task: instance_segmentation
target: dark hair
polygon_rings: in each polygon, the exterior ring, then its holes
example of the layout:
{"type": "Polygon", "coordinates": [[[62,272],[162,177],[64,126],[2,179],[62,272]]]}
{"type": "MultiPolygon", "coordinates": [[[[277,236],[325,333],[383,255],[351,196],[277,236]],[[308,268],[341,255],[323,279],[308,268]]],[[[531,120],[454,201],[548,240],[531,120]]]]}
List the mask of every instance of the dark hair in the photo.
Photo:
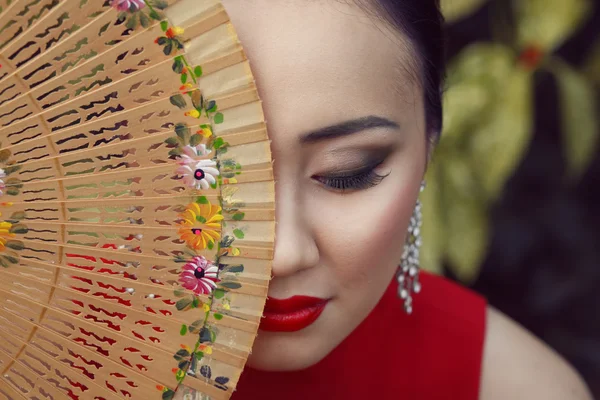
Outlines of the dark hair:
{"type": "Polygon", "coordinates": [[[442,87],[445,75],[445,61],[444,20],[440,10],[439,0],[368,0],[376,7],[376,12],[393,26],[400,30],[410,39],[415,52],[417,64],[420,68],[420,76],[424,91],[427,132],[433,141],[437,141],[442,128],[442,87]]]}

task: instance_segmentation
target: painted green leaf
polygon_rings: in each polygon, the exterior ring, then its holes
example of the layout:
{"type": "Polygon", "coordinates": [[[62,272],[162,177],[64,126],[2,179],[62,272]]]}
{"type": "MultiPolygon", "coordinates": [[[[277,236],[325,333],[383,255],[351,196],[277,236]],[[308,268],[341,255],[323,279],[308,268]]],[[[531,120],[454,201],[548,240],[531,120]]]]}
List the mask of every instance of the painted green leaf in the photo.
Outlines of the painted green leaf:
{"type": "Polygon", "coordinates": [[[25,212],[21,211],[17,211],[17,212],[12,213],[10,219],[13,220],[20,220],[24,219],[26,215],[25,212]]]}
{"type": "Polygon", "coordinates": [[[226,268],[225,271],[231,273],[240,273],[244,271],[244,266],[242,265],[234,265],[226,268]]]}
{"type": "Polygon", "coordinates": [[[236,221],[240,221],[244,219],[245,217],[245,213],[241,212],[238,212],[234,214],[232,218],[236,221]]]}
{"type": "Polygon", "coordinates": [[[171,96],[170,99],[171,104],[181,109],[185,109],[187,108],[187,104],[184,97],[180,94],[178,94],[171,96]]]}
{"type": "Polygon", "coordinates": [[[165,21],[161,21],[160,26],[162,31],[165,32],[168,30],[168,21],[164,20],[165,21]]]}
{"type": "Polygon", "coordinates": [[[224,145],[225,143],[223,139],[224,138],[219,137],[215,139],[213,143],[213,147],[214,149],[218,149],[224,145]]]}
{"type": "Polygon", "coordinates": [[[245,235],[243,231],[239,229],[235,229],[233,232],[234,236],[239,239],[244,239],[245,235]]]}
{"type": "Polygon", "coordinates": [[[162,393],[162,400],[173,400],[175,393],[173,390],[169,389],[168,389],[162,393]]]}
{"type": "Polygon", "coordinates": [[[217,320],[222,320],[223,316],[222,314],[218,313],[214,313],[214,318],[217,320]]]}
{"type": "Polygon", "coordinates": [[[200,111],[201,111],[203,104],[203,98],[201,93],[200,90],[195,90],[190,93],[190,95],[194,108],[200,111]]]}
{"type": "Polygon", "coordinates": [[[6,149],[2,149],[4,150],[0,150],[0,163],[2,163],[6,162],[10,158],[11,154],[10,150],[6,149]]]}
{"type": "Polygon", "coordinates": [[[203,73],[202,68],[201,66],[196,66],[194,69],[194,73],[196,76],[197,77],[201,77],[203,73]]]}
{"type": "Polygon", "coordinates": [[[197,203],[202,204],[209,204],[209,201],[206,196],[199,196],[196,200],[197,203]]]}
{"type": "Polygon", "coordinates": [[[467,17],[477,11],[487,0],[441,0],[441,9],[447,23],[451,23],[467,17]]]}
{"type": "Polygon", "coordinates": [[[20,261],[17,258],[7,254],[2,254],[2,257],[8,261],[8,262],[14,264],[16,264],[20,261]]]}
{"type": "Polygon", "coordinates": [[[168,3],[164,0],[153,0],[153,6],[158,9],[161,10],[163,10],[167,8],[168,7],[168,3]]]}
{"type": "Polygon", "coordinates": [[[210,100],[206,105],[206,109],[209,113],[212,112],[216,111],[217,106],[216,101],[212,100],[210,100]]]}
{"type": "Polygon", "coordinates": [[[180,335],[182,336],[186,335],[187,331],[187,325],[183,324],[181,327],[180,331],[180,335]]]}
{"type": "Polygon", "coordinates": [[[140,17],[140,23],[143,28],[148,28],[150,25],[150,20],[146,14],[142,12],[139,13],[140,17]]]}
{"type": "Polygon", "coordinates": [[[10,233],[17,234],[24,234],[28,233],[28,229],[25,225],[19,224],[15,224],[17,225],[13,225],[10,229],[10,233]]]}
{"type": "Polygon", "coordinates": [[[126,23],[126,27],[129,29],[134,30],[138,25],[138,14],[136,13],[132,13],[134,14],[130,14],[129,18],[126,23]]]}
{"type": "Polygon", "coordinates": [[[181,76],[181,82],[182,84],[186,84],[188,79],[188,76],[187,71],[186,73],[182,73],[181,76]]]}
{"type": "Polygon", "coordinates": [[[220,113],[215,114],[214,119],[214,123],[217,124],[222,124],[224,122],[224,118],[223,114],[219,112],[220,113]]]}
{"type": "Polygon", "coordinates": [[[186,141],[190,134],[190,130],[189,129],[186,125],[180,123],[175,125],[175,131],[178,137],[179,137],[183,140],[186,141]]]}
{"type": "Polygon", "coordinates": [[[199,308],[201,304],[201,302],[199,298],[194,296],[193,300],[192,301],[192,307],[195,308],[199,308]]]}
{"type": "Polygon", "coordinates": [[[158,21],[162,19],[159,13],[154,10],[152,10],[149,12],[149,16],[150,18],[158,21]]]}
{"type": "Polygon", "coordinates": [[[165,141],[168,145],[173,146],[179,145],[180,141],[181,140],[177,137],[170,137],[165,140],[165,141]]]}
{"type": "Polygon", "coordinates": [[[229,289],[237,289],[241,288],[241,284],[237,282],[222,282],[221,281],[220,286],[229,289]]]}
{"type": "Polygon", "coordinates": [[[7,241],[5,245],[7,247],[14,250],[19,251],[24,249],[24,246],[23,242],[17,241],[7,241]]]}
{"type": "Polygon", "coordinates": [[[224,297],[225,293],[226,292],[222,289],[216,289],[213,293],[213,294],[216,299],[220,299],[224,297]]]}
{"type": "Polygon", "coordinates": [[[102,34],[106,32],[110,25],[110,23],[107,23],[101,27],[98,33],[98,36],[102,36],[102,34]]]}
{"type": "Polygon", "coordinates": [[[184,64],[180,56],[179,56],[175,58],[172,66],[172,70],[176,73],[180,75],[183,70],[184,66],[184,64]]]}
{"type": "Polygon", "coordinates": [[[556,59],[552,59],[551,69],[554,73],[558,83],[563,139],[569,172],[572,177],[579,177],[587,168],[597,152],[599,141],[599,125],[597,97],[596,89],[590,81],[565,63],[556,59]]]}
{"type": "Polygon", "coordinates": [[[190,356],[190,354],[188,350],[184,349],[179,349],[174,356],[174,358],[178,361],[179,361],[186,358],[190,356]]]}
{"type": "Polygon", "coordinates": [[[190,298],[185,298],[178,300],[176,304],[176,309],[180,311],[184,310],[186,308],[192,304],[192,299],[190,298]]]}
{"type": "Polygon", "coordinates": [[[190,144],[193,148],[194,147],[198,145],[202,142],[203,137],[201,135],[197,134],[193,134],[190,138],[190,144]]]}
{"type": "Polygon", "coordinates": [[[592,0],[572,0],[568,1],[560,0],[512,0],[512,5],[515,15],[517,30],[517,46],[521,49],[531,45],[536,45],[546,52],[550,52],[559,46],[581,26],[584,21],[592,15],[592,0]]]}
{"type": "MultiPolygon", "coordinates": [[[[166,45],[163,48],[163,53],[168,56],[169,55],[171,55],[173,51],[173,45],[172,41],[168,40],[166,45]]],[[[185,83],[184,81],[183,83],[185,83]]]]}

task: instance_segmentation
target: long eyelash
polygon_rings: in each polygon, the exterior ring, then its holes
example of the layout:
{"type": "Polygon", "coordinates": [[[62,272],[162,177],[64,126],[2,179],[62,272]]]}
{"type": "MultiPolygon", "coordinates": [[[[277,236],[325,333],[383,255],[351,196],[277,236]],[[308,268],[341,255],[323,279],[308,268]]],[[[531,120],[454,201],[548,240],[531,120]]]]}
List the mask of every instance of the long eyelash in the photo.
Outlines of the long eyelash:
{"type": "Polygon", "coordinates": [[[369,170],[350,176],[328,177],[320,177],[316,179],[326,186],[340,191],[357,190],[364,190],[378,185],[383,179],[390,174],[380,175],[375,172],[373,168],[369,170]]]}

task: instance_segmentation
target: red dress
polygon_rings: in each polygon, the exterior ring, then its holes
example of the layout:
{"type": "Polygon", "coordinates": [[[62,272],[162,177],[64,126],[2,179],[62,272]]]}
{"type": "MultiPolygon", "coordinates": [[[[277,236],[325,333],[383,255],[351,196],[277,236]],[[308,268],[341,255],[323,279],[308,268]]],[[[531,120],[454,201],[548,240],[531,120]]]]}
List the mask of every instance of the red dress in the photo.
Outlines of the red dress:
{"type": "Polygon", "coordinates": [[[396,295],[397,283],[392,283],[377,306],[356,330],[321,362],[305,370],[290,372],[264,372],[246,368],[231,399],[236,400],[258,399],[262,400],[355,399],[434,400],[477,400],[479,395],[482,356],[485,332],[486,301],[474,293],[442,278],[422,272],[423,291],[414,296],[414,313],[409,316],[404,313],[401,300],[396,295]]]}

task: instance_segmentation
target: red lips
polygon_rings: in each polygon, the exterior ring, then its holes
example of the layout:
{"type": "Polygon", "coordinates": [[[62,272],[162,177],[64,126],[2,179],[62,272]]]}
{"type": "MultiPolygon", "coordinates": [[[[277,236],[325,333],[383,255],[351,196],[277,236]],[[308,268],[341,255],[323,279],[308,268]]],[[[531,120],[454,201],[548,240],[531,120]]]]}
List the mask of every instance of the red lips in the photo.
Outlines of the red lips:
{"type": "Polygon", "coordinates": [[[281,299],[267,298],[267,300],[260,327],[261,330],[275,332],[294,332],[305,328],[314,323],[324,309],[328,301],[320,298],[304,296],[296,296],[286,299],[281,299]]]}

